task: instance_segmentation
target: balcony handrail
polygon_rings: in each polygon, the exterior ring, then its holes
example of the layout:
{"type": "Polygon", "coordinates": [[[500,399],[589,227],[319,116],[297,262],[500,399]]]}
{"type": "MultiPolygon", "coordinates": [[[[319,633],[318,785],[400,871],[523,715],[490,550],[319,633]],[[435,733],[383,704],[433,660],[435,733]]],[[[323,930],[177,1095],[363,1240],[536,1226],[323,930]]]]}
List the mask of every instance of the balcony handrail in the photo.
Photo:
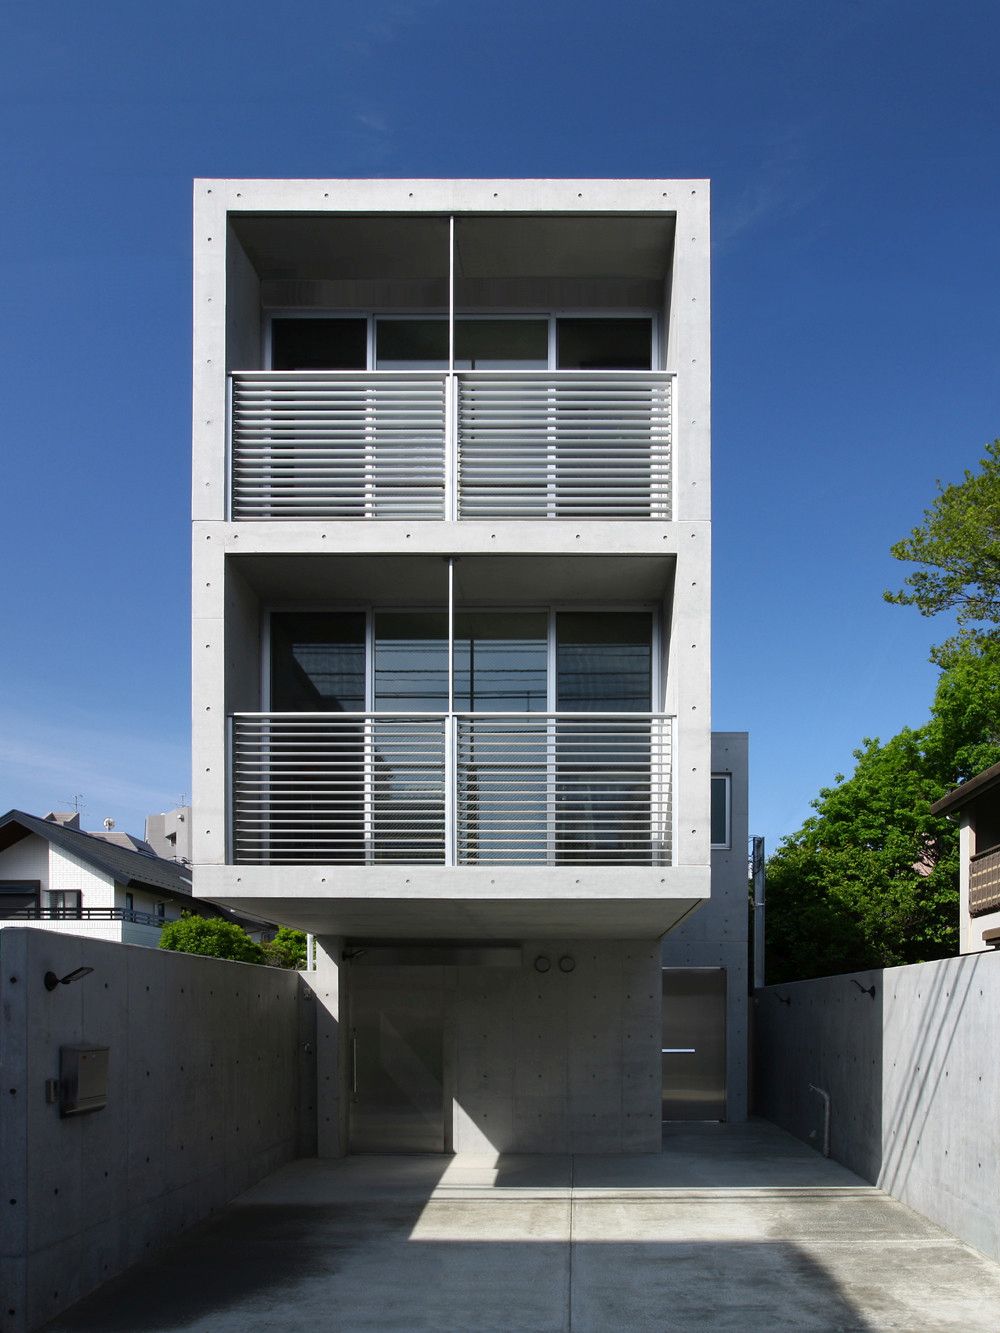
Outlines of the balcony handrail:
{"type": "Polygon", "coordinates": [[[57,920],[62,921],[85,920],[117,920],[138,924],[147,924],[162,927],[166,922],[165,918],[139,909],[108,907],[40,907],[36,905],[18,908],[0,909],[0,920],[57,920]]]}
{"type": "Polygon", "coordinates": [[[558,864],[669,865],[672,853],[671,714],[652,712],[490,712],[237,713],[232,715],[229,803],[234,864],[558,864]]]}
{"type": "Polygon", "coordinates": [[[375,719],[419,719],[456,717],[479,718],[596,719],[633,720],[673,720],[677,715],[664,712],[646,711],[642,712],[578,711],[559,710],[553,711],[537,711],[523,710],[513,711],[495,710],[491,711],[435,710],[386,711],[376,710],[367,712],[357,711],[301,711],[233,712],[232,718],[260,719],[269,718],[288,720],[297,719],[321,719],[325,720],[346,719],[358,720],[375,719]]]}
{"type": "Polygon", "coordinates": [[[516,378],[535,377],[578,376],[591,381],[606,377],[644,377],[654,380],[677,378],[677,371],[655,369],[534,369],[457,368],[450,371],[445,368],[430,369],[420,368],[398,370],[383,368],[356,370],[330,369],[274,370],[270,369],[234,368],[226,373],[229,380],[245,377],[259,377],[264,379],[293,378],[330,378],[363,379],[369,377],[401,378],[410,376],[426,378],[469,375],[516,378]]]}
{"type": "Polygon", "coordinates": [[[228,459],[231,514],[237,520],[300,519],[392,520],[533,519],[670,519],[673,487],[673,384],[677,373],[659,370],[378,370],[229,371],[228,459]]]}
{"type": "Polygon", "coordinates": [[[1000,843],[980,852],[974,853],[970,858],[970,863],[973,864],[990,857],[1000,857],[1000,843]]]}

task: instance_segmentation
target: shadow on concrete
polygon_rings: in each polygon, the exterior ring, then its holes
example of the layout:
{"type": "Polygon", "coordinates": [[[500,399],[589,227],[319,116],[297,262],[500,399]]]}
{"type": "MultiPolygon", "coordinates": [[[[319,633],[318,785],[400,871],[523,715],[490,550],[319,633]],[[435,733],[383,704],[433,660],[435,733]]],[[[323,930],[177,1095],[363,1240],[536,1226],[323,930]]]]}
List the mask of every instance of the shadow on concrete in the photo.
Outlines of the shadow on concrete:
{"type": "Polygon", "coordinates": [[[887,1326],[987,1328],[960,1310],[962,1291],[982,1289],[974,1257],[835,1163],[825,1161],[770,1124],[732,1126],[686,1124],[666,1127],[663,1154],[611,1157],[507,1155],[477,1158],[360,1156],[339,1160],[302,1159],[278,1170],[231,1205],[60,1315],[47,1329],[81,1333],[222,1333],[226,1330],[459,1330],[482,1329],[589,1330],[625,1329],[864,1330],[887,1326]],[[959,1323],[933,1323],[928,1305],[932,1289],[957,1312],[959,1323]]]}
{"type": "MultiPolygon", "coordinates": [[[[238,1205],[168,1246],[159,1256],[116,1279],[50,1324],[48,1329],[114,1333],[288,1329],[464,1330],[483,1329],[607,1330],[612,1328],[713,1329],[874,1329],[818,1262],[795,1242],[614,1239],[615,1219],[606,1235],[568,1242],[568,1201],[509,1204],[493,1201],[449,1200],[425,1210],[406,1204],[238,1205]]],[[[608,1229],[608,1219],[578,1218],[589,1232],[608,1229]]]]}

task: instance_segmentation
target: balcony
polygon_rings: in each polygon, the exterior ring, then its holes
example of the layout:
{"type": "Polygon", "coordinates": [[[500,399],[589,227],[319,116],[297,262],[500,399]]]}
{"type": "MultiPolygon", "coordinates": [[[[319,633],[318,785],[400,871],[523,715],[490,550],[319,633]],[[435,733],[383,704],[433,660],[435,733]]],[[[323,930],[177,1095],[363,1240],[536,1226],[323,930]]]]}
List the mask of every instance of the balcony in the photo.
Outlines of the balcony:
{"type": "Polygon", "coordinates": [[[230,420],[231,516],[234,520],[315,519],[625,519],[665,521],[671,519],[672,375],[656,371],[520,371],[243,371],[232,374],[230,420]]]}
{"type": "Polygon", "coordinates": [[[231,721],[230,790],[232,861],[237,865],[662,866],[671,864],[671,717],[645,713],[501,713],[337,713],[236,714],[231,721]]]}
{"type": "Polygon", "coordinates": [[[105,907],[95,908],[40,907],[36,905],[0,911],[0,920],[9,921],[27,920],[34,921],[120,921],[160,928],[166,923],[165,918],[152,913],[134,909],[105,907]]]}
{"type": "Polygon", "coordinates": [[[969,876],[969,912],[973,917],[1000,909],[1000,847],[995,847],[973,856],[970,861],[969,876]]]}

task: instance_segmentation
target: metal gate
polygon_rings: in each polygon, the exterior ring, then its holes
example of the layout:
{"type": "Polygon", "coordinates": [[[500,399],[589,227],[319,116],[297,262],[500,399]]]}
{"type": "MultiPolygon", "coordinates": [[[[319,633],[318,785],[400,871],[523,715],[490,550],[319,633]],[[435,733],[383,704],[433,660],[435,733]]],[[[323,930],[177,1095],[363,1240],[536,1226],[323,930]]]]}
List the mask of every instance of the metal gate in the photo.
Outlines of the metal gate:
{"type": "Polygon", "coordinates": [[[718,968],[665,968],[662,972],[662,1119],[667,1120],[724,1120],[726,1115],[726,971],[718,968]]]}

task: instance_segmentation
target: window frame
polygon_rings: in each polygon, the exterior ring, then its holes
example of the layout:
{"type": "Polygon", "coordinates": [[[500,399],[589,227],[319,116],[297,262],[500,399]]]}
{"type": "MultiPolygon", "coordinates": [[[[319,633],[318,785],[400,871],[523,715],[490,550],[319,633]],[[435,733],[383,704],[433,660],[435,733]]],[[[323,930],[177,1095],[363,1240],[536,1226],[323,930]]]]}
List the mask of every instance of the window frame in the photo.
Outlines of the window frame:
{"type": "MultiPolygon", "coordinates": [[[[548,367],[544,370],[501,373],[551,374],[557,372],[557,321],[561,319],[647,319],[651,320],[650,371],[665,370],[665,351],[663,341],[663,312],[653,308],[580,309],[568,307],[536,310],[518,310],[455,312],[454,320],[527,320],[548,321],[548,367]]],[[[261,344],[262,369],[273,370],[273,321],[284,319],[354,319],[366,321],[366,367],[349,373],[376,373],[376,322],[380,319],[449,321],[449,314],[432,311],[281,307],[275,307],[264,310],[261,344]]],[[[453,372],[444,366],[438,371],[421,373],[481,373],[459,370],[453,372]]],[[[574,373],[601,375],[601,371],[568,371],[574,373]]],[[[398,370],[380,372],[388,375],[408,373],[398,370]]]]}
{"type": "Polygon", "coordinates": [[[732,773],[727,771],[713,771],[711,775],[710,804],[709,820],[710,826],[710,850],[732,850],[732,773]],[[724,785],[724,804],[725,842],[712,842],[712,807],[714,803],[711,799],[715,784],[721,781],[724,785]]]}
{"type": "MultiPolygon", "coordinates": [[[[651,621],[650,709],[646,710],[653,715],[664,713],[663,608],[659,602],[573,602],[558,601],[532,604],[474,603],[456,608],[456,613],[489,611],[518,613],[543,611],[547,614],[547,655],[546,708],[540,715],[557,713],[556,623],[559,612],[608,613],[649,613],[651,621]]],[[[311,603],[292,606],[278,604],[262,607],[260,696],[264,712],[274,712],[271,688],[271,617],[275,614],[313,614],[364,613],[365,619],[365,714],[375,713],[375,614],[387,612],[442,612],[439,604],[339,603],[311,603]]],[[[439,710],[413,710],[412,715],[441,716],[449,713],[446,707],[439,710]]]]}

